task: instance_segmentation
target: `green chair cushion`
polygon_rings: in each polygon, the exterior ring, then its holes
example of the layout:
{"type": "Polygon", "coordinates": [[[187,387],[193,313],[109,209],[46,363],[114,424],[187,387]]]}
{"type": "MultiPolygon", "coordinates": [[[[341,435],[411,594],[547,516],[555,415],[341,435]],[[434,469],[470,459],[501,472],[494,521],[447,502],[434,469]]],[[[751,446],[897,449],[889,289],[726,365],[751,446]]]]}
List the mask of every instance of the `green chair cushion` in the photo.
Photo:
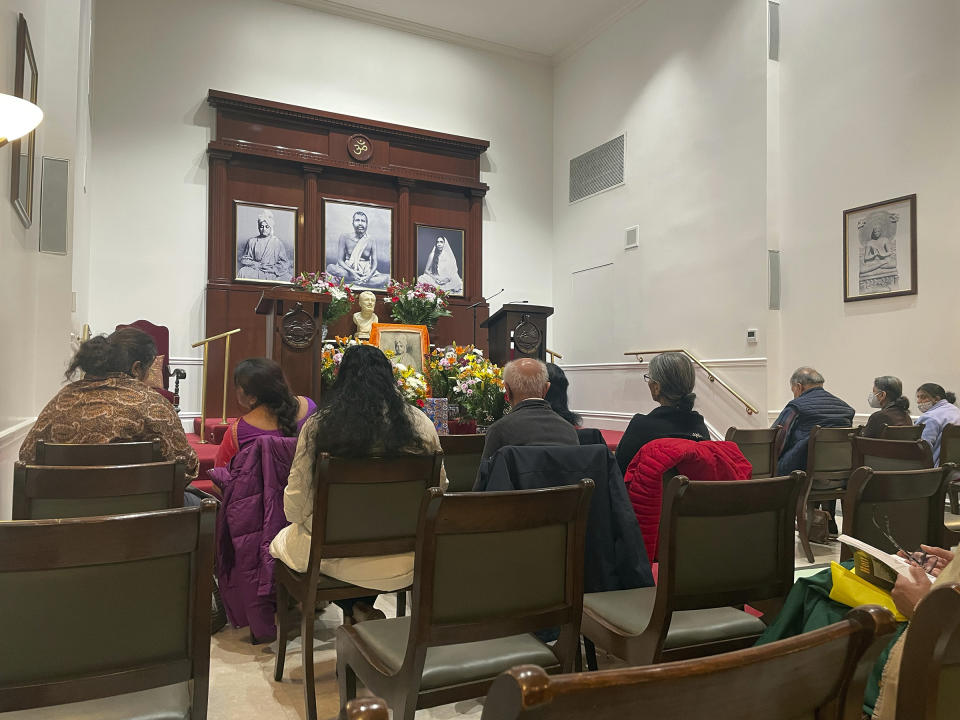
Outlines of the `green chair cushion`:
{"type": "MultiPolygon", "coordinates": [[[[731,607],[673,612],[663,649],[670,649],[729,639],[759,635],[766,627],[759,618],[731,607]]],[[[622,630],[625,635],[638,635],[646,629],[653,611],[656,594],[656,587],[584,594],[584,608],[593,615],[622,630]]]]}
{"type": "Polygon", "coordinates": [[[81,702],[11,712],[2,714],[3,720],[190,720],[190,698],[187,682],[157,688],[81,702]]]}
{"type": "MultiPolygon", "coordinates": [[[[550,648],[528,633],[504,638],[428,648],[420,685],[421,691],[495,677],[515,665],[532,664],[547,668],[558,666],[558,661],[550,648]]],[[[403,664],[409,632],[410,617],[376,620],[358,623],[352,628],[366,645],[393,672],[398,671],[403,664]]]]}

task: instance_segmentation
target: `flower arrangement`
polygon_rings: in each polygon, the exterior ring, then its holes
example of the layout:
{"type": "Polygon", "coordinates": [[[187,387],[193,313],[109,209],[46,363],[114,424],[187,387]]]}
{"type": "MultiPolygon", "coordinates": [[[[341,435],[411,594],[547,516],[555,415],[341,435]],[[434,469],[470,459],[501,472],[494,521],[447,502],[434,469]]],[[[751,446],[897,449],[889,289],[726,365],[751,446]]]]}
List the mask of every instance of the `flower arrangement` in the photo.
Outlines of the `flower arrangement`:
{"type": "Polygon", "coordinates": [[[319,271],[311,272],[304,271],[292,280],[294,288],[318,294],[327,294],[331,296],[331,301],[324,309],[323,319],[326,324],[332,322],[347,314],[355,301],[355,297],[352,291],[343,278],[319,271]]]}
{"type": "Polygon", "coordinates": [[[448,308],[449,294],[437,287],[426,283],[391,280],[386,289],[385,303],[391,308],[391,316],[397,323],[415,325],[425,325],[429,328],[433,328],[438,318],[452,315],[448,308]]]}
{"type": "Polygon", "coordinates": [[[501,368],[485,358],[482,351],[472,346],[452,346],[436,349],[426,358],[430,384],[435,397],[447,397],[450,403],[459,406],[461,415],[476,420],[478,424],[488,425],[504,415],[506,404],[503,386],[501,368]]]}
{"type": "Polygon", "coordinates": [[[412,367],[409,367],[401,363],[393,363],[393,370],[395,379],[403,397],[407,402],[420,408],[424,408],[424,401],[427,396],[427,384],[426,377],[412,367]]]}
{"type": "Polygon", "coordinates": [[[334,340],[334,344],[328,344],[324,346],[321,357],[321,375],[322,379],[327,386],[332,385],[336,377],[344,353],[348,348],[359,344],[359,342],[353,338],[337,336],[334,340]]]}

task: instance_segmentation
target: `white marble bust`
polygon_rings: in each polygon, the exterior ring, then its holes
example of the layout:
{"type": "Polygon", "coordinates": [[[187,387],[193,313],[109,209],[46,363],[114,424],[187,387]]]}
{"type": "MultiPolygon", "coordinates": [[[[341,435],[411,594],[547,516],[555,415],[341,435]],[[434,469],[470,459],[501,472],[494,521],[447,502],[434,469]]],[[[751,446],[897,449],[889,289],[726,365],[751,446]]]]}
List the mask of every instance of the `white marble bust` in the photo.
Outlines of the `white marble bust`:
{"type": "Polygon", "coordinates": [[[363,340],[367,340],[370,336],[372,325],[379,322],[377,315],[373,312],[376,301],[376,297],[372,291],[362,291],[359,296],[360,311],[353,314],[353,321],[356,326],[356,338],[363,340]]]}

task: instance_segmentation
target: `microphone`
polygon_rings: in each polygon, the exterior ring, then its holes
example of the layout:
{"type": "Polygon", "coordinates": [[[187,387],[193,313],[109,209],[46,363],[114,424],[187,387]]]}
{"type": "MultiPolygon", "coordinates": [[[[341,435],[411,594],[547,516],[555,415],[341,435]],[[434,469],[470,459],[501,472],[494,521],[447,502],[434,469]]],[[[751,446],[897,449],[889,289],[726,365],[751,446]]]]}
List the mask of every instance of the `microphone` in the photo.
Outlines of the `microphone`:
{"type": "Polygon", "coordinates": [[[467,309],[472,309],[477,307],[482,304],[499,295],[504,292],[505,288],[501,288],[499,291],[487,298],[483,298],[475,303],[467,307],[467,309]]]}

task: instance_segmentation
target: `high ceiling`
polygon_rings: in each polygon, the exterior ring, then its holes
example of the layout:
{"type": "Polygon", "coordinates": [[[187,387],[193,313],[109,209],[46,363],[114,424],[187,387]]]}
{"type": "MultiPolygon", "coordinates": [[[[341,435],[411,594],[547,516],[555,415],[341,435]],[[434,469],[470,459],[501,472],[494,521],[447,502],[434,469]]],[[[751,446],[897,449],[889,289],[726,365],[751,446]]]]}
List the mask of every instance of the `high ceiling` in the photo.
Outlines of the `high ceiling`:
{"type": "Polygon", "coordinates": [[[643,0],[479,0],[336,0],[285,0],[322,10],[436,36],[447,33],[463,37],[450,39],[474,40],[497,45],[522,53],[557,60],[576,50],[643,0]]]}

